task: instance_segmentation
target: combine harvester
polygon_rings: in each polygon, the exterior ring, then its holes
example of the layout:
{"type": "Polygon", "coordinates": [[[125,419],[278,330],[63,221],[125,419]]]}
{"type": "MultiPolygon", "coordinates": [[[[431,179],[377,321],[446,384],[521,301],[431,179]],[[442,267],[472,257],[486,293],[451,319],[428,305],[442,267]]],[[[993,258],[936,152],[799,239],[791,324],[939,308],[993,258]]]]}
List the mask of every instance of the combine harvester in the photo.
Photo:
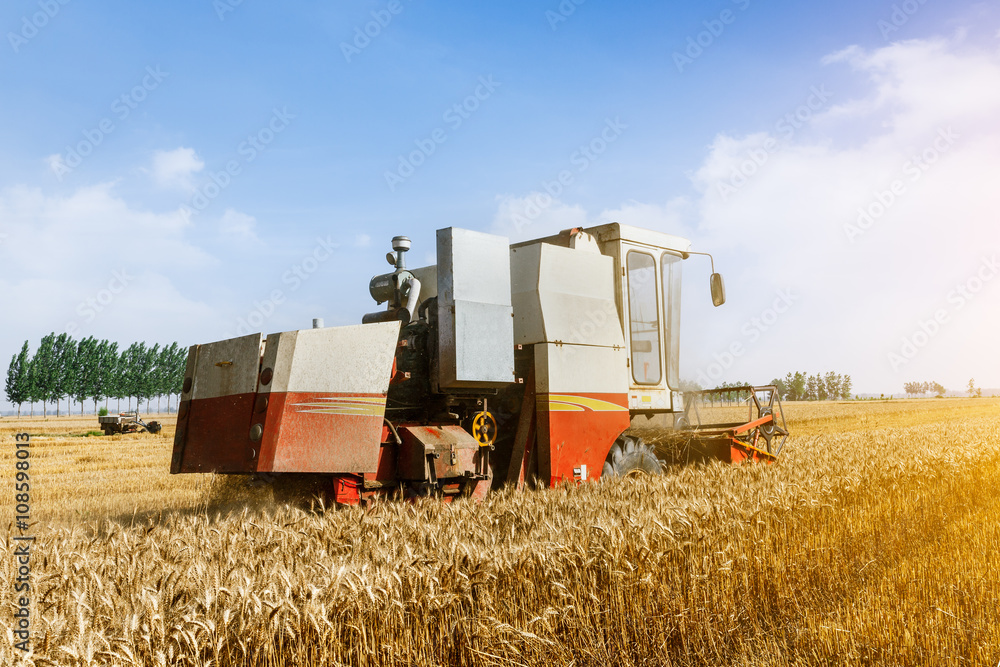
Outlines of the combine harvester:
{"type": "MultiPolygon", "coordinates": [[[[772,385],[681,394],[678,374],[681,265],[692,253],[689,240],[614,223],[510,245],[504,237],[455,228],[437,231],[437,264],[407,270],[408,237],[394,237],[387,258],[395,270],[370,280],[370,294],[387,309],[365,315],[359,325],[251,335],[190,347],[173,448],[171,473],[221,473],[322,480],[332,501],[353,504],[383,494],[483,497],[491,488],[528,482],[546,485],[663,470],[661,461],[637,434],[653,428],[676,436],[686,452],[734,461],[774,461],[787,435],[777,390],[772,385]]],[[[714,265],[709,287],[716,307],[725,302],[724,284],[714,265]]]]}

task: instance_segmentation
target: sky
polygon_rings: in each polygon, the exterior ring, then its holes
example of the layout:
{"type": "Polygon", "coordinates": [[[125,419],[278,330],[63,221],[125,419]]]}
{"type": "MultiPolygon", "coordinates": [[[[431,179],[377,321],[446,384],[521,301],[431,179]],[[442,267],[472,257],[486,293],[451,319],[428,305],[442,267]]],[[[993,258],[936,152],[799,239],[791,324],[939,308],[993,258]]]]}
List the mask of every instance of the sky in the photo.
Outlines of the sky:
{"type": "Polygon", "coordinates": [[[315,316],[331,326],[357,323],[376,307],[366,289],[372,274],[383,273],[392,235],[411,236],[410,265],[434,263],[434,230],[453,226],[501,234],[517,242],[573,227],[616,221],[687,237],[695,250],[710,252],[727,285],[727,304],[712,308],[706,258],[685,261],[680,376],[709,386],[729,380],[765,383],[790,371],[849,373],[856,392],[902,394],[904,381],[938,381],[950,389],[1000,386],[995,330],[1000,326],[1000,5],[987,2],[924,0],[822,3],[746,0],[602,3],[591,0],[446,4],[429,0],[382,0],[344,3],[199,0],[140,4],[62,0],[11,0],[0,9],[0,360],[51,331],[116,340],[193,344],[245,334],[308,328],[315,316]]]}

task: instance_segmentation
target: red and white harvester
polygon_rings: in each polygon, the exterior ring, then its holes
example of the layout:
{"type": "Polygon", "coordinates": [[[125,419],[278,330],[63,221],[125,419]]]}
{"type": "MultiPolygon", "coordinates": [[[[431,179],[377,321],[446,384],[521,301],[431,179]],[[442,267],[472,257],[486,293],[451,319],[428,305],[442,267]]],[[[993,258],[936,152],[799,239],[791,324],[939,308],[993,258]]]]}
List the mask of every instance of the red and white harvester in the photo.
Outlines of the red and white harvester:
{"type": "MultiPolygon", "coordinates": [[[[637,434],[651,428],[672,433],[688,451],[732,461],[775,459],[788,434],[774,386],[681,393],[678,379],[681,263],[694,253],[687,239],[613,223],[510,245],[505,237],[456,228],[437,230],[437,265],[407,269],[408,238],[394,237],[388,259],[394,271],[371,278],[369,293],[385,310],[365,315],[359,325],[249,335],[190,347],[174,442],[171,472],[247,474],[265,478],[322,479],[333,501],[352,504],[386,494],[480,497],[506,484],[556,485],[564,480],[586,481],[638,471],[659,472],[663,464],[637,434]]],[[[725,301],[722,277],[713,271],[709,287],[716,307],[725,301]]]]}

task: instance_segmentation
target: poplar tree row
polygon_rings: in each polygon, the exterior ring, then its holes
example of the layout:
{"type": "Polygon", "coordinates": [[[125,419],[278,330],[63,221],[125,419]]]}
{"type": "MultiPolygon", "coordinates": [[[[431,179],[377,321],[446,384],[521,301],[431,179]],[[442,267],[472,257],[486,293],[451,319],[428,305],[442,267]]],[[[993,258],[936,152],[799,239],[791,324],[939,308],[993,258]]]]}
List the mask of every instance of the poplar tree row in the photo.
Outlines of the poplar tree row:
{"type": "Polygon", "coordinates": [[[811,375],[801,372],[789,373],[782,379],[772,379],[771,384],[777,386],[783,400],[797,401],[802,400],[847,400],[851,399],[852,381],[850,375],[841,375],[833,372],[811,375]]]}
{"type": "Polygon", "coordinates": [[[119,351],[118,343],[88,337],[77,341],[67,334],[50,333],[42,338],[34,354],[30,354],[29,344],[26,340],[19,353],[13,355],[7,374],[5,390],[8,401],[17,405],[19,418],[23,403],[29,403],[32,416],[35,402],[41,402],[43,415],[47,416],[47,403],[55,403],[57,417],[61,400],[66,400],[68,412],[70,399],[79,402],[82,416],[86,399],[93,401],[95,414],[101,400],[117,399],[119,411],[121,399],[126,399],[130,410],[133,398],[137,409],[141,400],[145,400],[147,413],[151,398],[156,398],[158,412],[161,398],[166,397],[169,412],[171,395],[181,393],[188,351],[175,342],[162,347],[158,344],[148,347],[141,341],[119,351]]]}

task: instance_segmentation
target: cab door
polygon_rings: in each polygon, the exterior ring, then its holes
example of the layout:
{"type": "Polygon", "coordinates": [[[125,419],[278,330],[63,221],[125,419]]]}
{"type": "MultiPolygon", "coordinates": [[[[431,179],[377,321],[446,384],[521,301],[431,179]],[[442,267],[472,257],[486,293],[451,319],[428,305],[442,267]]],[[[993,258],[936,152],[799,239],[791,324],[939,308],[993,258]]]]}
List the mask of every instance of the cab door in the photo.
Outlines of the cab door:
{"type": "Polygon", "coordinates": [[[680,255],[649,246],[622,242],[621,246],[623,327],[629,352],[629,368],[630,378],[629,407],[632,412],[664,412],[672,410],[671,389],[678,384],[679,272],[680,255]]]}

